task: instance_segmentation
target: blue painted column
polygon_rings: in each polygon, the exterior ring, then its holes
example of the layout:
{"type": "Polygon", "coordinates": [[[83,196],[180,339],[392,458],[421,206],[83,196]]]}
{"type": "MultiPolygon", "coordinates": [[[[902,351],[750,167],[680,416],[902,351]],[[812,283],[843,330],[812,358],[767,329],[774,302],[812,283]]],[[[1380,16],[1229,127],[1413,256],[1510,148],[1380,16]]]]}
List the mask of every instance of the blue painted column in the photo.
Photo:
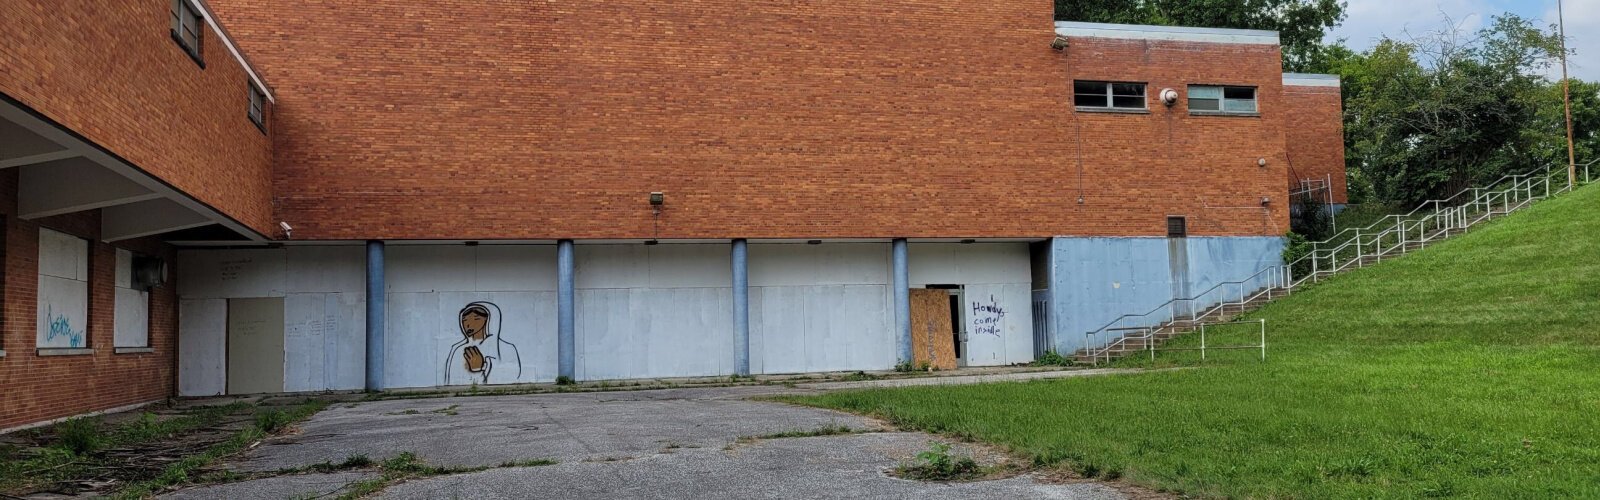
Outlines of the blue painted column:
{"type": "Polygon", "coordinates": [[[365,388],[369,391],[380,391],[384,389],[386,292],[385,287],[385,244],[380,240],[367,241],[366,332],[366,379],[365,388]]]}
{"type": "Polygon", "coordinates": [[[896,312],[896,334],[897,362],[908,363],[912,361],[912,327],[910,317],[910,307],[907,240],[903,238],[897,238],[892,241],[894,304],[896,312]]]}
{"type": "Polygon", "coordinates": [[[747,247],[746,239],[734,239],[732,245],[732,279],[734,316],[733,320],[735,340],[735,372],[742,376],[750,374],[749,315],[748,302],[747,247]]]}
{"type": "Polygon", "coordinates": [[[574,246],[572,240],[559,240],[558,245],[558,374],[575,381],[575,315],[574,246]]]}

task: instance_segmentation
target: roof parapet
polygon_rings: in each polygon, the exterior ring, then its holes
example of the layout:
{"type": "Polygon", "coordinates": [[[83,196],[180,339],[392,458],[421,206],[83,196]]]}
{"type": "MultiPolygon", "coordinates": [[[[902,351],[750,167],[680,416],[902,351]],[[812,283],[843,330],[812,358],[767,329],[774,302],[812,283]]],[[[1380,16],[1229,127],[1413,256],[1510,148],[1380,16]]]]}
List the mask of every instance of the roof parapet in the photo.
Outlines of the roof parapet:
{"type": "Polygon", "coordinates": [[[1058,36],[1124,39],[1198,42],[1215,43],[1280,45],[1279,35],[1277,31],[1212,28],[1179,27],[1165,26],[1117,24],[1056,21],[1055,32],[1058,36]]]}
{"type": "Polygon", "coordinates": [[[1288,73],[1287,73],[1283,74],[1283,85],[1288,86],[1317,87],[1330,87],[1337,88],[1341,87],[1340,75],[1331,74],[1288,73]]]}

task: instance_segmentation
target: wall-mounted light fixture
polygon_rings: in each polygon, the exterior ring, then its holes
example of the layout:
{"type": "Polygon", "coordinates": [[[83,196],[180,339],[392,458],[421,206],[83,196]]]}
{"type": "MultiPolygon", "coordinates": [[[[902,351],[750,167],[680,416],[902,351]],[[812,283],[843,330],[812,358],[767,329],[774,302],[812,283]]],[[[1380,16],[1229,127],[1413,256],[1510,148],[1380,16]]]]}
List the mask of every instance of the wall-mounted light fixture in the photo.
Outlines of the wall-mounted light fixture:
{"type": "Polygon", "coordinates": [[[1051,46],[1052,49],[1058,51],[1063,51],[1069,47],[1069,43],[1067,38],[1058,36],[1053,39],[1051,46]]]}
{"type": "Polygon", "coordinates": [[[1271,198],[1269,197],[1263,196],[1265,197],[1262,197],[1260,202],[1262,206],[1267,206],[1271,203],[1271,198]]]}
{"type": "Polygon", "coordinates": [[[664,192],[656,191],[658,192],[651,192],[649,195],[649,203],[653,206],[659,207],[664,205],[664,192]]]}
{"type": "Polygon", "coordinates": [[[1268,160],[1265,158],[1259,158],[1257,163],[1259,167],[1260,167],[1264,168],[1268,166],[1268,160]]]}

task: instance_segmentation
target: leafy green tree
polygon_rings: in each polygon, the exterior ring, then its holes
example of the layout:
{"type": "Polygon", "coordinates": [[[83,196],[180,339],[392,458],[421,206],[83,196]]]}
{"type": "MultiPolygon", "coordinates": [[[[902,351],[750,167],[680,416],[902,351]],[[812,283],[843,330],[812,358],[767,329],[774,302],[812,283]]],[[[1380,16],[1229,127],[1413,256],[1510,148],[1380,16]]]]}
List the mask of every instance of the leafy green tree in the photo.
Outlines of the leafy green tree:
{"type": "Polygon", "coordinates": [[[1347,161],[1374,185],[1375,195],[1382,200],[1409,203],[1446,196],[1468,186],[1542,165],[1542,134],[1528,132],[1530,127],[1540,127],[1538,119],[1548,100],[1543,94],[1551,84],[1543,75],[1559,51],[1559,38],[1518,16],[1498,16],[1490,26],[1471,36],[1442,32],[1407,41],[1383,40],[1373,50],[1341,61],[1338,67],[1348,87],[1346,103],[1347,161]]]}
{"type": "Polygon", "coordinates": [[[1323,41],[1326,31],[1343,21],[1345,4],[1337,0],[1055,0],[1056,20],[1095,22],[1273,30],[1279,32],[1284,54],[1284,69],[1291,71],[1318,71],[1317,65],[1329,57],[1323,41]]]}

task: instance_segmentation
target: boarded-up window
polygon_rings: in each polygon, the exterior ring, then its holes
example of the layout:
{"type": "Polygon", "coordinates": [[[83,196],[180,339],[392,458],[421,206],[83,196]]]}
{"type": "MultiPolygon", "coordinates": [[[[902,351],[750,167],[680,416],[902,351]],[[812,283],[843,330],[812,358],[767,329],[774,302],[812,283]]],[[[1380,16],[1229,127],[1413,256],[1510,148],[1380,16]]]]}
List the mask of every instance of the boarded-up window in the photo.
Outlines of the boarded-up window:
{"type": "Polygon", "coordinates": [[[115,318],[114,347],[123,348],[142,348],[149,347],[149,292],[135,286],[133,272],[135,256],[129,250],[118,249],[116,257],[115,284],[114,288],[115,298],[115,318]]]}
{"type": "Polygon", "coordinates": [[[84,239],[48,229],[41,229],[39,237],[39,274],[37,300],[37,346],[42,349],[57,348],[87,348],[88,299],[89,285],[89,257],[88,242],[84,239]]]}

